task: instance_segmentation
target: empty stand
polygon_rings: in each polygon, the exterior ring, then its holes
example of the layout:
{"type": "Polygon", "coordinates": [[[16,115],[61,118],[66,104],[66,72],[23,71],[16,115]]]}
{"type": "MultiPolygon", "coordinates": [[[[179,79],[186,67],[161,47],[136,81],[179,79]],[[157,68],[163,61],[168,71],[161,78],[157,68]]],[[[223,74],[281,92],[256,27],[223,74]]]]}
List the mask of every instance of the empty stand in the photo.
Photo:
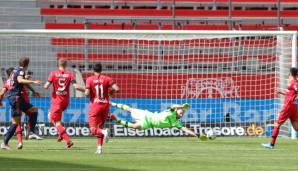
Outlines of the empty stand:
{"type": "Polygon", "coordinates": [[[84,24],[80,23],[46,23],[45,26],[46,29],[83,29],[85,28],[84,24]]]}
{"type": "Polygon", "coordinates": [[[227,25],[215,25],[209,24],[211,25],[206,24],[202,25],[203,24],[196,24],[198,25],[192,24],[188,24],[190,25],[184,25],[184,30],[229,30],[229,26],[227,25]]]}

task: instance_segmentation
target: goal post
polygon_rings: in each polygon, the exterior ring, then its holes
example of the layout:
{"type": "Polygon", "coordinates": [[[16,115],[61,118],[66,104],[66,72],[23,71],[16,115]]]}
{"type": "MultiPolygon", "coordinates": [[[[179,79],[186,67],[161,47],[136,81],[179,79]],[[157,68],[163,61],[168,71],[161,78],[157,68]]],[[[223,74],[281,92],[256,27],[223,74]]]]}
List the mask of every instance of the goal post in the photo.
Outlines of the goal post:
{"type": "MultiPolygon", "coordinates": [[[[3,73],[9,67],[17,66],[18,59],[23,56],[30,57],[30,70],[34,79],[39,79],[45,82],[50,71],[56,69],[57,59],[66,59],[69,63],[69,68],[79,80],[80,84],[84,84],[84,80],[92,74],[92,68],[95,63],[101,62],[103,66],[103,73],[113,78],[120,88],[120,93],[112,97],[111,101],[154,112],[159,112],[166,109],[172,104],[190,103],[191,107],[182,119],[183,124],[197,133],[201,133],[211,129],[219,136],[271,136],[272,126],[283,101],[282,97],[277,96],[275,92],[279,89],[285,90],[287,85],[286,81],[289,68],[297,64],[297,43],[295,31],[192,31],[106,30],[0,30],[0,66],[2,77],[6,78],[3,73]]],[[[73,136],[88,136],[88,99],[72,89],[70,104],[63,116],[63,121],[69,134],[73,136]]],[[[183,132],[177,129],[153,129],[142,131],[127,129],[108,120],[107,127],[111,128],[114,136],[185,136],[183,132]]],[[[32,103],[39,108],[40,135],[55,135],[47,118],[50,102],[50,91],[45,91],[41,87],[33,86],[42,94],[41,98],[31,98],[32,103]]],[[[10,120],[9,107],[8,103],[4,100],[4,106],[0,107],[0,134],[3,135],[10,120]]],[[[288,122],[281,129],[281,136],[296,138],[296,133],[288,122]]],[[[131,116],[127,113],[111,106],[111,112],[123,119],[131,121],[131,116]]]]}

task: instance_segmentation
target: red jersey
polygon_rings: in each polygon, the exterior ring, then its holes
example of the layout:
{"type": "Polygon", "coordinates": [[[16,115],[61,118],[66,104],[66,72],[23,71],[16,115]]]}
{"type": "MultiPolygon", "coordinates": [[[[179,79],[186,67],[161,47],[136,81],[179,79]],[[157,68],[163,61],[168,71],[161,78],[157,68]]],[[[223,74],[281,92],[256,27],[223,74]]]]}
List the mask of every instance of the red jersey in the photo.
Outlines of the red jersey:
{"type": "Polygon", "coordinates": [[[69,91],[70,84],[74,79],[75,78],[74,74],[66,70],[55,70],[51,72],[47,80],[53,84],[52,98],[52,102],[53,104],[68,103],[70,94],[69,91]]]}
{"type": "Polygon", "coordinates": [[[298,90],[298,80],[292,80],[288,85],[288,86],[285,93],[285,97],[284,104],[290,104],[295,103],[295,100],[297,96],[298,90]]]}
{"type": "Polygon", "coordinates": [[[88,77],[86,81],[86,89],[87,87],[90,91],[90,102],[93,103],[109,103],[109,89],[113,82],[112,78],[109,77],[104,75],[97,75],[99,76],[94,75],[89,77],[88,77]]]}
{"type": "Polygon", "coordinates": [[[4,87],[6,90],[6,92],[10,90],[11,89],[13,84],[11,79],[7,79],[4,85],[4,87]]]}
{"type": "MultiPolygon", "coordinates": [[[[23,86],[23,88],[21,92],[22,97],[24,98],[25,102],[29,103],[30,102],[29,97],[29,92],[27,87],[25,86],[23,86]]],[[[4,85],[4,88],[6,89],[6,93],[7,92],[12,89],[13,85],[13,81],[10,77],[9,79],[7,79],[4,85]]]]}

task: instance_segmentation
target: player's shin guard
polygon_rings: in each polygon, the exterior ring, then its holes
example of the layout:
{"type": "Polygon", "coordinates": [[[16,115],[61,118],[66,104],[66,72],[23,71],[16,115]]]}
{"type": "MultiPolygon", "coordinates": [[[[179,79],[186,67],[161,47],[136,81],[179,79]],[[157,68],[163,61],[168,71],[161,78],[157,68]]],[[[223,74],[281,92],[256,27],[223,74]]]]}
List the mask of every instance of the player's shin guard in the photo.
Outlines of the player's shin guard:
{"type": "Polygon", "coordinates": [[[274,127],[274,128],[272,132],[272,134],[271,145],[274,146],[279,133],[279,127],[275,126],[274,127]]]}
{"type": "Polygon", "coordinates": [[[56,127],[60,136],[67,142],[65,143],[70,143],[70,139],[65,130],[63,126],[61,125],[57,125],[56,127]]]}
{"type": "Polygon", "coordinates": [[[18,124],[17,129],[16,127],[16,131],[18,142],[18,143],[22,143],[22,131],[21,124],[18,124]]]}
{"type": "Polygon", "coordinates": [[[34,112],[30,114],[29,119],[30,127],[29,128],[30,132],[34,132],[33,133],[35,132],[35,128],[36,126],[38,113],[36,112],[34,112]]]}
{"type": "Polygon", "coordinates": [[[11,124],[7,132],[4,137],[4,144],[7,145],[8,145],[8,143],[11,138],[14,134],[18,125],[16,124],[11,124]]]}

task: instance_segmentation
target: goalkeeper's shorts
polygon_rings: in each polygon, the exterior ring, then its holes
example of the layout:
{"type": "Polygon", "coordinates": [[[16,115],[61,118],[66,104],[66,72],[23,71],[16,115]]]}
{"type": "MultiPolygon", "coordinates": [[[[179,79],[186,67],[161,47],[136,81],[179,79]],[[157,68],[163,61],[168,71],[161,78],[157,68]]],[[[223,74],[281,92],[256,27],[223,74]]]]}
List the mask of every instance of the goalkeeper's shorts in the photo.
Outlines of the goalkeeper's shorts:
{"type": "Polygon", "coordinates": [[[152,114],[153,116],[153,113],[147,110],[136,109],[132,109],[131,111],[131,115],[133,119],[136,123],[136,124],[140,126],[141,129],[146,129],[151,128],[150,124],[148,120],[148,117],[149,119],[152,114]]]}

